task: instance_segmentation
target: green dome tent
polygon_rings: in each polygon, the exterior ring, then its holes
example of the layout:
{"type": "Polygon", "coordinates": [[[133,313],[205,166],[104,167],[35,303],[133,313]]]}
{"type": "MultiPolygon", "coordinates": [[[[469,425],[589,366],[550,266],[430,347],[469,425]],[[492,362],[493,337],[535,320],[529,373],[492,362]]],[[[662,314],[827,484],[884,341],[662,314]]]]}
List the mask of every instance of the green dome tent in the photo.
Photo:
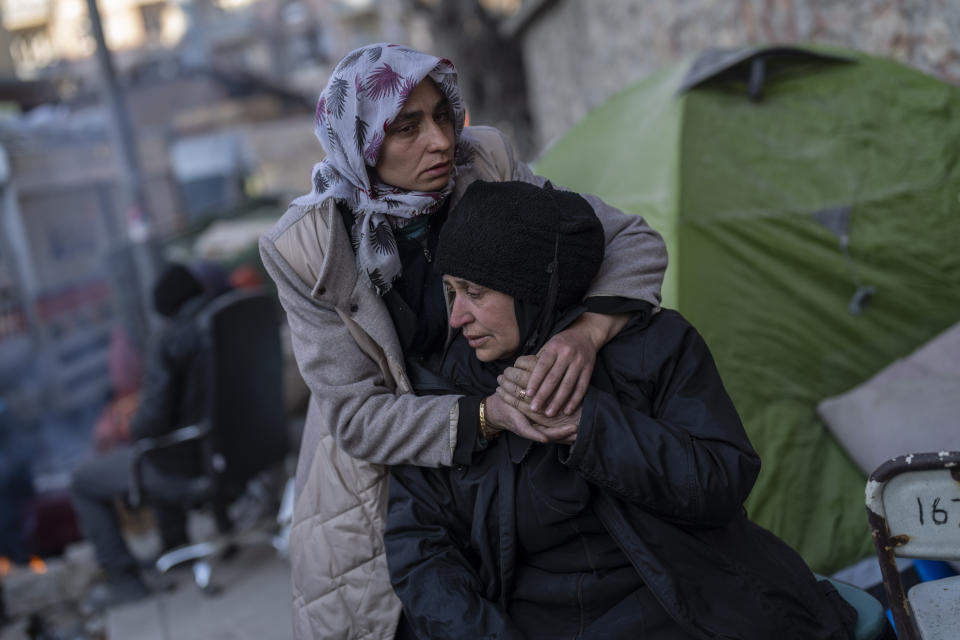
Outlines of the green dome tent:
{"type": "Polygon", "coordinates": [[[960,319],[960,88],[887,60],[835,49],[759,47],[734,51],[715,51],[655,74],[609,99],[557,142],[537,164],[537,172],[566,187],[598,195],[626,212],[642,215],[665,236],[670,258],[664,289],[664,305],[680,309],[703,333],[763,462],[763,470],[747,505],[752,517],[796,547],[815,570],[828,573],[873,553],[863,502],[865,478],[817,416],[817,402],[856,386],[960,319]]]}

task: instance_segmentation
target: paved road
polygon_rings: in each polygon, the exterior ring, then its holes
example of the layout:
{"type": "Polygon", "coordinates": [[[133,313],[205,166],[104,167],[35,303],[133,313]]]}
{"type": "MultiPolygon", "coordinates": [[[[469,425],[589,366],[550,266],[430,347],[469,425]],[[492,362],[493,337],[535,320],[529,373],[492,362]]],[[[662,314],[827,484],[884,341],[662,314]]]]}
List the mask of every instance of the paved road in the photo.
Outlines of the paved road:
{"type": "Polygon", "coordinates": [[[223,587],[219,595],[207,596],[195,586],[189,568],[174,570],[172,576],[177,585],[174,590],[158,593],[145,600],[111,609],[106,616],[106,640],[292,640],[291,611],[291,591],[288,562],[278,557],[275,551],[268,547],[247,547],[215,569],[214,582],[223,587]]]}

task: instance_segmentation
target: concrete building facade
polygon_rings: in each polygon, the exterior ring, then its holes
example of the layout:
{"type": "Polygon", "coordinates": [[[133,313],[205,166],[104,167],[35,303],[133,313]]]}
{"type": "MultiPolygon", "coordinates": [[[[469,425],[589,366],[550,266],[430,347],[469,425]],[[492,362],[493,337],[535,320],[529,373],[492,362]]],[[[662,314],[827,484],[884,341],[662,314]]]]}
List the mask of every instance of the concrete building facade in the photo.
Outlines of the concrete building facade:
{"type": "Polygon", "coordinates": [[[954,83],[960,83],[960,0],[759,0],[580,0],[526,1],[527,5],[542,5],[523,35],[531,109],[539,145],[548,144],[606,98],[658,68],[709,47],[736,47],[750,44],[812,42],[844,46],[896,59],[954,83]]]}

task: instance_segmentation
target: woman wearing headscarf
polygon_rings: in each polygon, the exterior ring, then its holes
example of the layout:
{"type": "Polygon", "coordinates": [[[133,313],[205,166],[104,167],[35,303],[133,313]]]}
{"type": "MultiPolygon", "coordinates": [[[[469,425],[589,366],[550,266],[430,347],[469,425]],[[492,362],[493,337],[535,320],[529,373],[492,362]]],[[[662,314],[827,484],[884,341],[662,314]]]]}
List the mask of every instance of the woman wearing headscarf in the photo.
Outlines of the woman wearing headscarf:
{"type": "MultiPolygon", "coordinates": [[[[469,463],[481,440],[478,435],[480,398],[456,393],[429,396],[448,335],[442,283],[432,268],[433,252],[448,211],[474,180],[544,182],[518,161],[505,137],[492,127],[463,127],[465,111],[451,62],[400,46],[379,44],[355,50],[338,63],[317,104],[316,133],[327,155],[312,171],[313,191],[297,199],[259,245],[265,267],[275,282],[290,325],[296,358],[311,394],[297,474],[295,515],[291,535],[295,635],[299,638],[392,638],[401,608],[389,585],[382,540],[387,482],[385,464],[411,464],[433,467],[469,463]]],[[[593,197],[589,198],[604,226],[608,257],[585,295],[589,312],[542,347],[534,400],[547,414],[577,409],[598,349],[636,311],[651,313],[658,303],[666,256],[662,239],[638,217],[626,216],[593,197]]],[[[570,428],[535,429],[520,412],[501,412],[502,427],[540,441],[571,436],[570,428]]]]}
{"type": "Polygon", "coordinates": [[[583,296],[603,257],[603,230],[588,202],[575,194],[517,182],[472,183],[440,234],[436,263],[451,299],[450,325],[459,331],[446,352],[439,374],[458,392],[484,398],[481,427],[487,447],[475,452],[471,465],[447,470],[405,466],[392,468],[386,544],[391,578],[405,610],[402,636],[429,639],[455,638],[752,639],[849,639],[855,615],[827,582],[818,583],[798,555],[780,540],[747,519],[743,505],[761,467],[702,337],[679,313],[637,314],[600,352],[581,409],[565,419],[578,425],[572,442],[537,443],[491,425],[504,405],[490,402],[498,397],[517,410],[525,393],[500,375],[517,357],[532,357],[546,340],[584,313],[583,296]]]}

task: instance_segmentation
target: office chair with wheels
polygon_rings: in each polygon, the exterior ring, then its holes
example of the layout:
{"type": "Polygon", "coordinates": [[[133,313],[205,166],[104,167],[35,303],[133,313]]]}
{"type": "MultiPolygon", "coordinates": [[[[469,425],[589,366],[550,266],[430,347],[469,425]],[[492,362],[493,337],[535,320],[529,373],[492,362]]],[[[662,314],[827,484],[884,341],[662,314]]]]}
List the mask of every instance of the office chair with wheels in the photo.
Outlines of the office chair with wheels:
{"type": "Polygon", "coordinates": [[[212,301],[199,317],[207,361],[207,392],[205,417],[200,423],[185,427],[160,437],[140,440],[135,443],[129,502],[134,508],[142,503],[141,470],[143,462],[153,452],[186,442],[197,441],[201,443],[204,471],[188,483],[177,503],[182,506],[209,509],[217,522],[216,538],[167,551],[156,560],[156,567],[162,573],[181,563],[193,561],[195,582],[206,591],[213,591],[212,562],[239,544],[254,542],[271,544],[272,537],[236,531],[227,509],[245,490],[250,480],[267,469],[282,463],[289,450],[282,394],[282,356],[279,332],[279,311],[274,299],[265,293],[238,290],[227,293],[212,301]]]}
{"type": "Polygon", "coordinates": [[[937,453],[921,453],[898,456],[882,464],[870,475],[866,487],[866,506],[884,586],[899,640],[956,640],[960,635],[960,576],[951,576],[919,583],[905,593],[901,577],[895,562],[895,556],[939,560],[960,560],[960,451],[942,451],[937,453]]]}

